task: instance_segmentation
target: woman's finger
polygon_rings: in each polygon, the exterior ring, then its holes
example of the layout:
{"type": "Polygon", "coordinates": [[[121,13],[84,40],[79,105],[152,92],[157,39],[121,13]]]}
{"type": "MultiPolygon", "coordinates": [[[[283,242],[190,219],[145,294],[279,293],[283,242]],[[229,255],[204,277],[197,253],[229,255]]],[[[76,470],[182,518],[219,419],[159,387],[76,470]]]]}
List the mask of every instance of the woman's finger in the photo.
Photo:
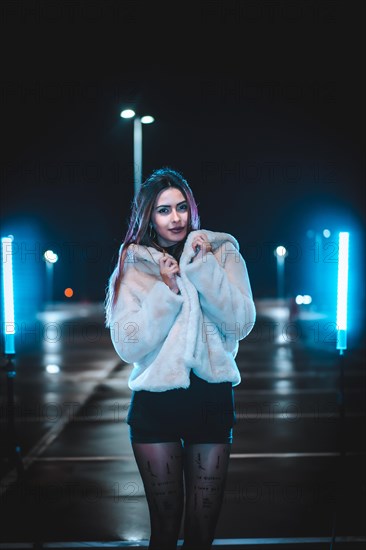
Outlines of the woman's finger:
{"type": "Polygon", "coordinates": [[[167,258],[162,258],[160,259],[161,265],[169,267],[171,264],[172,266],[172,260],[170,258],[166,257],[167,258]]]}
{"type": "Polygon", "coordinates": [[[198,244],[209,243],[209,242],[206,236],[198,235],[200,236],[196,236],[192,242],[192,246],[194,247],[198,244]]]}
{"type": "Polygon", "coordinates": [[[173,265],[167,266],[163,266],[161,270],[162,273],[170,274],[175,272],[179,272],[179,266],[175,264],[173,265]]]}

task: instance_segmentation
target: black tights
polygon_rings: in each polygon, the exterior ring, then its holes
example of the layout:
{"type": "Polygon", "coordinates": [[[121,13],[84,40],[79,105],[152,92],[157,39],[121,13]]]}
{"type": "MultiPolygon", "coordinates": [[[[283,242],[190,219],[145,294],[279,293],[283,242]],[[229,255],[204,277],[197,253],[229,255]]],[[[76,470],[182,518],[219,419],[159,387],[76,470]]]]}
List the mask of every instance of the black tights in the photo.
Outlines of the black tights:
{"type": "Polygon", "coordinates": [[[176,550],[182,518],[184,511],[184,550],[210,550],[214,539],[214,535],[222,504],[231,449],[231,444],[208,443],[186,444],[183,448],[181,443],[175,442],[165,443],[132,443],[133,451],[144,486],[150,515],[151,532],[149,550],[176,550]]]}

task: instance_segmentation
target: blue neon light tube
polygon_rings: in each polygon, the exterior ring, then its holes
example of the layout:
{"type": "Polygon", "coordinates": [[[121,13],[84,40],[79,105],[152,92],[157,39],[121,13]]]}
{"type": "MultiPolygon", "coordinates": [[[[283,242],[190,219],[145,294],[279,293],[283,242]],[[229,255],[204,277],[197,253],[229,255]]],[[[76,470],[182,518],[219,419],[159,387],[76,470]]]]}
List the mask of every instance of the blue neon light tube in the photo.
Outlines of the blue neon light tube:
{"type": "Polygon", "coordinates": [[[15,354],[15,329],[14,306],[13,281],[13,273],[12,258],[13,250],[12,246],[13,240],[12,236],[2,237],[2,269],[3,291],[3,301],[4,305],[3,312],[3,322],[5,346],[5,354],[15,354]]]}
{"type": "Polygon", "coordinates": [[[337,302],[337,313],[336,317],[337,333],[337,349],[341,351],[347,349],[347,310],[348,288],[349,238],[349,232],[339,232],[339,245],[338,268],[337,302]]]}

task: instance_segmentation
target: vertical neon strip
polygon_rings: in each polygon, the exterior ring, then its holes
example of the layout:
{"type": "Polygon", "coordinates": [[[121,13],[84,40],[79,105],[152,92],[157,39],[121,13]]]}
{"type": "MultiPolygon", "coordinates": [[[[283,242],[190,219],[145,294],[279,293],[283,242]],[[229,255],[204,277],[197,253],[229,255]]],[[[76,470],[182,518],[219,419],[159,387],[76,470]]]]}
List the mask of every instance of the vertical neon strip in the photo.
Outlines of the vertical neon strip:
{"type": "Polygon", "coordinates": [[[339,247],[338,270],[337,301],[337,316],[336,320],[337,330],[337,350],[343,350],[347,348],[347,304],[348,282],[348,269],[349,247],[349,232],[339,232],[339,247]]]}
{"type": "Polygon", "coordinates": [[[5,346],[5,354],[15,354],[14,334],[15,334],[14,306],[13,283],[12,254],[12,245],[13,237],[2,237],[2,267],[3,289],[3,295],[4,309],[3,313],[5,346]]]}

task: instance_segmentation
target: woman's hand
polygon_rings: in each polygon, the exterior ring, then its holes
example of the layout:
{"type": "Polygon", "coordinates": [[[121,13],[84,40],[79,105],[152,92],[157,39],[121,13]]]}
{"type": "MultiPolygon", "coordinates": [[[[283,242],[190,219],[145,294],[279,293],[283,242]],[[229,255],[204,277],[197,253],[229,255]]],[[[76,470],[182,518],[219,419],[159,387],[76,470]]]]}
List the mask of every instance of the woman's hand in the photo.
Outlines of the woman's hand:
{"type": "Polygon", "coordinates": [[[159,259],[159,263],[160,273],[162,277],[164,283],[175,293],[179,293],[179,289],[176,283],[176,276],[180,270],[178,262],[173,258],[169,256],[164,254],[164,256],[159,259]]]}
{"type": "Polygon", "coordinates": [[[212,252],[212,247],[207,237],[204,233],[200,233],[195,236],[192,242],[192,247],[195,252],[197,252],[197,246],[198,248],[198,252],[194,257],[192,261],[198,257],[202,258],[205,255],[209,252],[212,252]]]}

